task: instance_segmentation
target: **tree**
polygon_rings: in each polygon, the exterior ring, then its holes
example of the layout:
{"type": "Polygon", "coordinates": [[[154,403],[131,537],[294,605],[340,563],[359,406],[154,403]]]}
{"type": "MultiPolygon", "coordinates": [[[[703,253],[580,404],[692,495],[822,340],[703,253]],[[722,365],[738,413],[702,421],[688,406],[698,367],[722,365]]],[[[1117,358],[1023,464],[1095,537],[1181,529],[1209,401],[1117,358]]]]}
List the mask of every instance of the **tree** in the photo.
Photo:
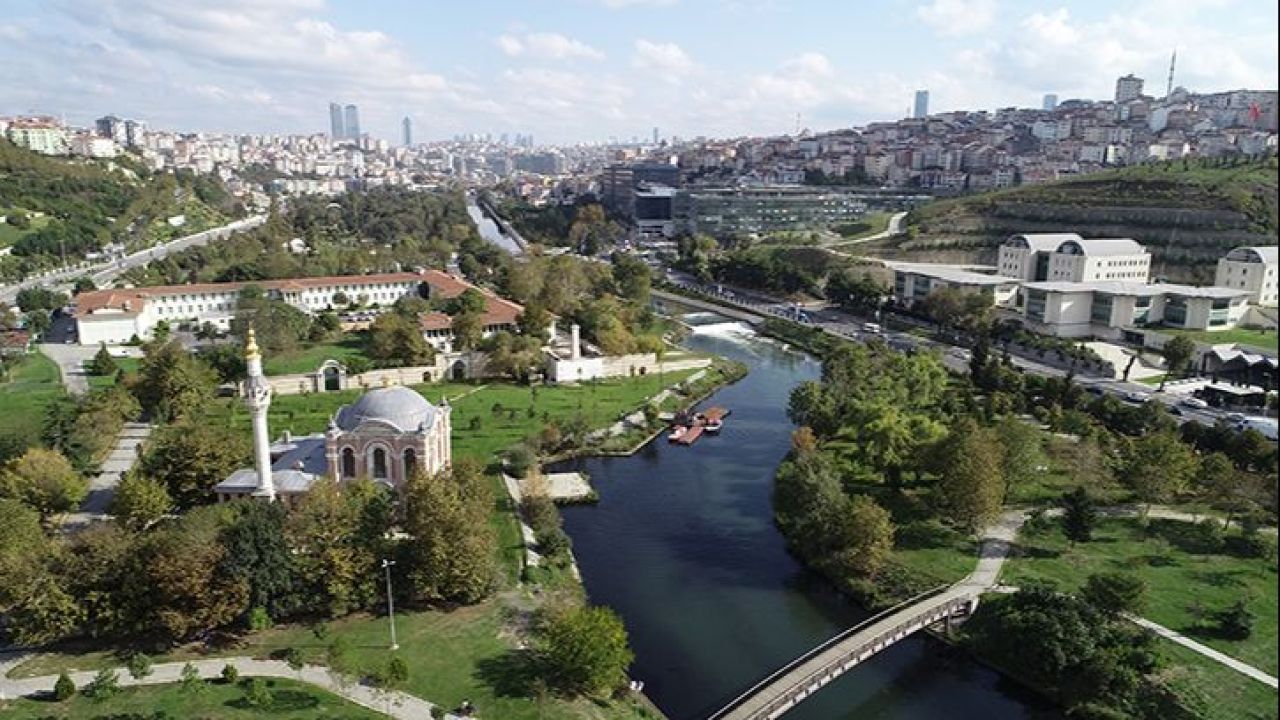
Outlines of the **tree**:
{"type": "Polygon", "coordinates": [[[119,693],[119,677],[117,672],[108,668],[104,668],[97,673],[91,682],[84,687],[82,694],[95,700],[105,700],[119,693]]]}
{"type": "Polygon", "coordinates": [[[870,578],[879,573],[893,549],[894,527],[888,512],[867,495],[854,495],[834,511],[834,532],[829,541],[833,548],[823,563],[839,578],[870,578]]]}
{"type": "Polygon", "coordinates": [[[152,674],[152,662],[149,656],[141,652],[137,652],[130,655],[126,666],[130,676],[136,680],[140,680],[152,674]]]}
{"type": "Polygon", "coordinates": [[[140,473],[162,483],[179,508],[185,509],[210,500],[212,487],[251,460],[251,444],[243,432],[216,424],[190,420],[162,427],[153,437],[140,465],[140,473]]]}
{"type": "Polygon", "coordinates": [[[453,344],[456,349],[467,350],[474,349],[479,346],[483,338],[483,321],[481,313],[469,311],[460,313],[452,317],[451,326],[453,337],[453,344]]]}
{"type": "Polygon", "coordinates": [[[424,475],[409,479],[404,492],[405,515],[403,526],[411,538],[402,545],[409,569],[409,582],[415,598],[427,602],[449,601],[467,603],[477,602],[492,590],[494,579],[494,535],[487,518],[491,504],[479,469],[459,462],[450,474],[424,475]]]}
{"type": "Polygon", "coordinates": [[[86,370],[92,375],[102,377],[114,375],[120,368],[103,343],[88,364],[86,370]]]}
{"type": "Polygon", "coordinates": [[[305,659],[301,651],[295,647],[290,647],[285,650],[283,658],[290,669],[296,672],[300,672],[305,666],[305,659]]]}
{"type": "Polygon", "coordinates": [[[1062,520],[1063,532],[1072,543],[1090,541],[1092,533],[1097,521],[1097,513],[1092,499],[1084,486],[1079,486],[1073,491],[1066,493],[1062,496],[1062,504],[1064,511],[1062,520]]]}
{"type": "Polygon", "coordinates": [[[385,537],[391,526],[391,501],[386,492],[367,480],[344,483],[342,489],[333,480],[316,481],[298,505],[286,515],[285,535],[296,567],[295,579],[300,597],[306,598],[306,611],[331,616],[338,616],[371,605],[379,595],[378,562],[387,552],[385,537]]]}
{"type": "Polygon", "coordinates": [[[139,565],[145,574],[146,594],[144,601],[151,605],[147,614],[148,630],[171,641],[183,641],[202,633],[230,624],[248,608],[249,587],[244,579],[230,576],[224,568],[226,550],[218,541],[217,534],[223,508],[207,508],[189,513],[176,522],[145,536],[138,551],[139,565]]]}
{"type": "Polygon", "coordinates": [[[268,710],[273,707],[275,700],[274,695],[264,679],[259,677],[252,677],[249,681],[246,687],[244,701],[251,707],[263,710],[268,710]]]}
{"type": "Polygon", "coordinates": [[[369,327],[367,352],[371,360],[379,367],[392,367],[415,366],[428,364],[434,359],[434,349],[425,339],[416,319],[407,317],[402,314],[393,312],[380,315],[369,327]]]}
{"type": "Polygon", "coordinates": [[[393,655],[389,661],[383,676],[385,680],[387,688],[396,688],[401,687],[409,680],[409,669],[407,664],[401,656],[397,655],[393,655]]]}
{"type": "Polygon", "coordinates": [[[1240,600],[1224,610],[1220,611],[1216,616],[1219,626],[1219,631],[1224,637],[1234,640],[1241,640],[1248,639],[1252,633],[1255,617],[1253,613],[1249,610],[1244,601],[1240,600]]]}
{"type": "Polygon", "coordinates": [[[1002,472],[1009,489],[1024,486],[1034,481],[1048,461],[1044,451],[1042,433],[1039,429],[1015,417],[1006,416],[993,427],[1002,447],[1002,472]]]}
{"type": "Polygon", "coordinates": [[[25,322],[25,326],[30,332],[33,337],[43,337],[52,325],[52,321],[51,316],[48,310],[37,309],[26,312],[24,318],[25,322]]]}
{"type": "Polygon", "coordinates": [[[54,687],[54,699],[59,702],[65,701],[73,696],[77,690],[74,682],[64,670],[59,675],[54,687]]]}
{"type": "Polygon", "coordinates": [[[1144,519],[1151,504],[1170,501],[1175,494],[1187,488],[1199,464],[1192,449],[1170,430],[1145,435],[1132,441],[1120,467],[1120,478],[1138,497],[1145,505],[1143,512],[1144,519]]]}
{"type": "Polygon", "coordinates": [[[122,526],[137,531],[147,530],[170,512],[173,508],[173,502],[164,485],[158,481],[131,471],[121,481],[112,499],[109,511],[122,526]]]}
{"type": "Polygon", "coordinates": [[[271,298],[258,286],[250,284],[242,288],[237,299],[236,313],[231,325],[232,332],[242,338],[246,335],[248,328],[253,327],[259,345],[269,352],[279,351],[295,346],[308,337],[312,320],[309,315],[283,300],[271,298]]]}
{"type": "Polygon", "coordinates": [[[1116,572],[1104,572],[1089,575],[1081,592],[1082,597],[1095,607],[1109,614],[1136,613],[1141,610],[1145,602],[1146,584],[1143,579],[1130,573],[1116,572]]]}
{"type": "Polygon", "coordinates": [[[938,488],[944,505],[948,508],[950,519],[971,531],[977,531],[998,514],[1005,494],[1005,480],[1003,474],[1003,449],[998,439],[990,429],[980,427],[972,420],[964,419],[957,425],[944,445],[941,457],[945,465],[938,488]]]}
{"type": "Polygon", "coordinates": [[[163,342],[154,342],[146,344],[137,379],[131,388],[143,409],[154,417],[165,420],[176,421],[192,415],[212,398],[216,384],[216,377],[210,368],[187,352],[176,339],[163,342]]]}
{"type": "Polygon", "coordinates": [[[88,276],[81,276],[76,278],[73,284],[72,295],[78,295],[83,292],[95,290],[97,289],[96,283],[88,276]]]}
{"type": "Polygon", "coordinates": [[[221,670],[220,676],[224,684],[229,685],[235,685],[239,679],[239,672],[235,665],[228,663],[221,670]]]}
{"type": "Polygon", "coordinates": [[[1224,520],[1223,529],[1229,528],[1234,514],[1242,508],[1242,501],[1247,479],[1246,475],[1238,470],[1227,456],[1221,452],[1213,452],[1201,458],[1199,472],[1195,474],[1194,481],[1198,495],[1206,501],[1216,506],[1227,510],[1227,516],[1224,520]]]}
{"type": "Polygon", "coordinates": [[[652,272],[648,265],[638,257],[630,254],[615,252],[612,257],[611,267],[614,283],[620,296],[638,304],[648,304],[652,277],[652,272]]]}
{"type": "Polygon", "coordinates": [[[31,448],[19,458],[11,461],[0,472],[0,497],[6,497],[22,501],[34,508],[46,519],[56,513],[66,512],[78,507],[88,493],[88,481],[74,469],[69,461],[58,452],[39,448],[31,448]]]}
{"type": "Polygon", "coordinates": [[[248,588],[248,607],[264,608],[272,619],[280,619],[295,611],[301,603],[296,587],[296,571],[291,550],[285,538],[285,511],[281,504],[250,500],[234,503],[234,513],[218,534],[220,542],[225,549],[222,566],[227,576],[241,582],[248,588]]]}
{"type": "Polygon", "coordinates": [[[536,632],[536,650],[543,677],[554,687],[566,693],[586,695],[604,695],[621,686],[626,680],[626,669],[635,657],[628,647],[626,630],[618,616],[610,609],[603,607],[579,607],[552,613],[541,622],[536,632]]]}
{"type": "Polygon", "coordinates": [[[1161,350],[1166,362],[1166,374],[1162,379],[1158,391],[1163,391],[1165,384],[1169,378],[1180,375],[1185,369],[1194,355],[1196,349],[1195,342],[1190,338],[1184,335],[1178,335],[1166,342],[1161,350]]]}

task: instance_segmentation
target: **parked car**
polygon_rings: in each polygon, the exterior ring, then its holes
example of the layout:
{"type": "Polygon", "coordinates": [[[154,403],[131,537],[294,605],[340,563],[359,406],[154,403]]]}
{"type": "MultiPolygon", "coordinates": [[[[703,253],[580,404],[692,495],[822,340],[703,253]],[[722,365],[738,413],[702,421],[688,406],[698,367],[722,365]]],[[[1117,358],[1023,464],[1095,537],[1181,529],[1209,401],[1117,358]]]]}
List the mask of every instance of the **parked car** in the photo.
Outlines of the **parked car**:
{"type": "Polygon", "coordinates": [[[1149,395],[1145,393],[1137,391],[1128,391],[1123,396],[1126,401],[1137,403],[1144,403],[1149,399],[1149,395]]]}
{"type": "Polygon", "coordinates": [[[1194,397],[1188,397],[1181,400],[1180,404],[1185,407],[1197,409],[1207,409],[1210,407],[1208,403],[1202,399],[1194,397]]]}

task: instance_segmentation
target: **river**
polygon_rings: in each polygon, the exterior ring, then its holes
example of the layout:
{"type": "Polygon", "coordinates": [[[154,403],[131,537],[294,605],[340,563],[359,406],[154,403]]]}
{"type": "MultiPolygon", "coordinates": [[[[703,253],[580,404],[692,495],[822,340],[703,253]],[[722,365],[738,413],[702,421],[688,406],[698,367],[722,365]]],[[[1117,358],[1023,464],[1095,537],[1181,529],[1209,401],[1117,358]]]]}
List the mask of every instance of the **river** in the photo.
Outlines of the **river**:
{"type": "Polygon", "coordinates": [[[466,205],[466,211],[476,225],[481,237],[514,255],[519,255],[522,251],[518,243],[512,238],[502,232],[499,227],[469,196],[466,205]]]}
{"type": "MultiPolygon", "coordinates": [[[[658,440],[631,457],[583,459],[560,465],[587,471],[601,499],[597,505],[564,508],[564,518],[591,601],[613,607],[625,620],[636,657],[631,673],[672,720],[701,719],[784,663],[869,614],[842,598],[790,556],[772,521],[770,497],[773,471],[788,451],[791,425],[784,413],[790,388],[819,375],[818,362],[751,333],[746,326],[726,323],[699,328],[687,345],[748,363],[750,375],[707,400],[732,410],[720,436],[706,438],[689,448],[658,440]]],[[[851,671],[785,715],[788,720],[973,718],[987,720],[1061,717],[1044,702],[934,639],[916,636],[903,641],[851,671]]]]}

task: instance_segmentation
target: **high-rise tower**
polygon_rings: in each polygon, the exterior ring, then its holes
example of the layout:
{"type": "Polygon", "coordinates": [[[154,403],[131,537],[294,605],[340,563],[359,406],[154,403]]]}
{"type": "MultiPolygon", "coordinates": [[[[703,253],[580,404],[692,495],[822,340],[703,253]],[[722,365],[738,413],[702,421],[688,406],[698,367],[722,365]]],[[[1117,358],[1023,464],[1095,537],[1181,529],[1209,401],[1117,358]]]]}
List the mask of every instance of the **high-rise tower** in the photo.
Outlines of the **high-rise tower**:
{"type": "Polygon", "coordinates": [[[403,141],[403,145],[407,147],[412,145],[412,130],[411,119],[407,116],[405,116],[402,121],[403,141]]]}
{"type": "Polygon", "coordinates": [[[345,125],[342,107],[337,103],[332,102],[329,104],[330,122],[331,128],[330,133],[331,139],[338,140],[346,137],[345,125]]]}
{"type": "Polygon", "coordinates": [[[357,107],[353,104],[349,104],[345,106],[344,113],[345,137],[352,139],[359,139],[361,133],[357,107]]]}
{"type": "Polygon", "coordinates": [[[270,445],[267,416],[271,400],[271,389],[263,373],[261,357],[253,328],[249,328],[246,339],[245,356],[247,373],[244,402],[252,414],[252,420],[254,443],[255,467],[258,483],[253,495],[273,502],[276,496],[270,453],[270,445]]]}
{"type": "Polygon", "coordinates": [[[927,90],[920,90],[915,92],[913,114],[913,118],[924,118],[928,116],[928,110],[929,94],[927,90]]]}

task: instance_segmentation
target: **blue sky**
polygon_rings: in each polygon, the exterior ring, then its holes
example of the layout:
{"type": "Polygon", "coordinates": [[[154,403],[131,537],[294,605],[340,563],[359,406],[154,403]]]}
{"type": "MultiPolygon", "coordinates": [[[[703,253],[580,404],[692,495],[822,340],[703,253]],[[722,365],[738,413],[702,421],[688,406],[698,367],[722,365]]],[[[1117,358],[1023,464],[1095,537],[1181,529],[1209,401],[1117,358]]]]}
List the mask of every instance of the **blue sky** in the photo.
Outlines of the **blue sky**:
{"type": "Polygon", "coordinates": [[[461,132],[533,133],[538,141],[563,143],[647,136],[656,125],[664,135],[723,137],[788,133],[800,126],[823,130],[903,116],[916,89],[930,89],[932,111],[1039,105],[1042,96],[1109,98],[1116,77],[1131,71],[1147,79],[1149,92],[1162,95],[1170,51],[1178,47],[1177,84],[1196,90],[1277,88],[1277,7],[1267,0],[1140,0],[1136,2],[1005,0],[844,0],[787,3],[780,0],[439,0],[5,0],[0,35],[0,113],[44,112],[82,124],[107,113],[143,119],[160,128],[238,132],[310,132],[326,130],[329,100],[360,105],[364,129],[394,142],[402,116],[412,117],[419,140],[439,139],[461,132]]]}

